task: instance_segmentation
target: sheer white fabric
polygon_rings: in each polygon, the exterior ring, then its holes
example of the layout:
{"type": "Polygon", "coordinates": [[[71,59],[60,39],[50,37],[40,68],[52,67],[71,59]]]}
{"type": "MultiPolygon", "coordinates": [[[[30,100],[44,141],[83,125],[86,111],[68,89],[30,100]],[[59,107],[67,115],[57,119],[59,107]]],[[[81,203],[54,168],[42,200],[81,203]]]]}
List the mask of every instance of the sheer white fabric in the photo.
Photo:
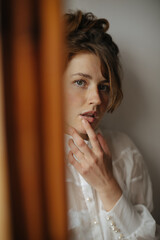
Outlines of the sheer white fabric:
{"type": "MultiPolygon", "coordinates": [[[[140,240],[150,240],[155,239],[156,224],[150,213],[153,209],[152,194],[152,188],[150,179],[142,157],[138,150],[129,137],[122,133],[109,131],[107,131],[103,134],[108,144],[112,154],[113,169],[114,175],[118,182],[123,192],[123,194],[112,210],[108,212],[103,209],[102,203],[96,192],[83,178],[75,169],[72,165],[67,162],[66,171],[66,177],[68,196],[68,207],[69,235],[71,240],[113,240],[117,239],[140,240]]],[[[71,136],[67,135],[65,137],[66,153],[70,152],[69,151],[68,141],[71,136]]],[[[90,142],[85,141],[89,147],[91,147],[90,142]]]]}

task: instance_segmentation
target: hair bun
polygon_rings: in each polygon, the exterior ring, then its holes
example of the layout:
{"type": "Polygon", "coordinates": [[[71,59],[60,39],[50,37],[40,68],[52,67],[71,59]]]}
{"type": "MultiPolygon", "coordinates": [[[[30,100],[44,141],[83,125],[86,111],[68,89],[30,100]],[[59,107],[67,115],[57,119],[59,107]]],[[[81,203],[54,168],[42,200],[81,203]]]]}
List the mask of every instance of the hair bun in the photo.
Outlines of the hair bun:
{"type": "Polygon", "coordinates": [[[106,32],[109,28],[109,22],[105,19],[103,18],[97,19],[97,17],[93,15],[94,14],[90,12],[84,13],[81,12],[83,11],[77,10],[76,12],[72,12],[72,11],[64,15],[66,26],[65,28],[67,35],[69,31],[70,35],[73,32],[80,31],[85,33],[89,31],[91,30],[89,29],[99,29],[99,31],[106,32]]]}

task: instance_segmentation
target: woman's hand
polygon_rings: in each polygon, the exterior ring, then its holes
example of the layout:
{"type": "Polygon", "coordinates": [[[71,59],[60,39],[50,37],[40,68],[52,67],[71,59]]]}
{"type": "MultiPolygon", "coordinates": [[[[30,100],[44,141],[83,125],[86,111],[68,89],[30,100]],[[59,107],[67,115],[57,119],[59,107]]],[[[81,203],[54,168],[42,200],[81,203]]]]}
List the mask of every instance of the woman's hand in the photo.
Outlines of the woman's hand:
{"type": "Polygon", "coordinates": [[[72,137],[73,137],[74,141],[71,138],[69,141],[70,151],[68,155],[69,161],[81,175],[97,192],[102,201],[104,207],[106,211],[111,210],[118,200],[122,194],[122,192],[120,188],[113,175],[111,154],[107,145],[104,139],[100,133],[96,134],[90,125],[87,120],[82,120],[84,128],[88,136],[92,146],[92,149],[90,149],[83,139],[79,135],[75,129],[70,127],[69,132],[72,137]],[[73,153],[78,160],[78,161],[74,159],[73,153]]]}

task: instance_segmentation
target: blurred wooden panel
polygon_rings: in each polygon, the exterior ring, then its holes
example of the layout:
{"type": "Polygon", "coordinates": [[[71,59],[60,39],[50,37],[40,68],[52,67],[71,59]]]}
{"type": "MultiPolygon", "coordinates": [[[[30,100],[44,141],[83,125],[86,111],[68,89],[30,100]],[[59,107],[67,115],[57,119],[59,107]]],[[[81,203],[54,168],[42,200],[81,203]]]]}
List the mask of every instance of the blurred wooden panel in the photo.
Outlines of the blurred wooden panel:
{"type": "Polygon", "coordinates": [[[43,214],[41,193],[40,180],[40,159],[38,125],[38,103],[37,68],[37,62],[34,45],[34,41],[32,29],[32,25],[34,24],[33,9],[34,7],[32,1],[24,0],[23,1],[15,0],[13,6],[13,79],[14,83],[13,88],[13,94],[15,106],[14,111],[16,134],[16,143],[17,163],[19,168],[20,182],[20,186],[23,196],[23,202],[28,238],[33,240],[38,239],[43,239],[44,234],[43,221],[43,214]]]}
{"type": "Polygon", "coordinates": [[[42,83],[41,88],[43,97],[42,110],[43,114],[42,115],[44,130],[43,132],[44,140],[43,144],[44,148],[44,156],[46,163],[45,175],[47,196],[47,200],[49,223],[49,228],[52,238],[59,239],[67,239],[66,220],[66,203],[64,183],[64,163],[62,159],[64,159],[63,142],[63,115],[62,108],[63,84],[62,80],[63,68],[63,45],[62,28],[60,10],[61,6],[59,0],[43,0],[40,11],[41,15],[41,24],[42,28],[41,32],[42,36],[41,43],[41,55],[42,83]]]}
{"type": "Polygon", "coordinates": [[[7,240],[11,240],[11,236],[10,217],[10,212],[9,195],[8,176],[7,160],[6,149],[5,127],[4,116],[4,96],[3,91],[2,72],[2,61],[1,42],[1,38],[0,40],[0,214],[0,239],[7,240]]]}
{"type": "Polygon", "coordinates": [[[43,0],[39,1],[23,0],[6,0],[1,2],[3,11],[2,19],[3,59],[4,83],[5,108],[8,164],[10,187],[13,239],[27,239],[31,240],[52,239],[67,239],[67,228],[65,183],[65,171],[63,141],[63,113],[62,102],[63,88],[62,86],[63,52],[60,1],[43,0]]]}

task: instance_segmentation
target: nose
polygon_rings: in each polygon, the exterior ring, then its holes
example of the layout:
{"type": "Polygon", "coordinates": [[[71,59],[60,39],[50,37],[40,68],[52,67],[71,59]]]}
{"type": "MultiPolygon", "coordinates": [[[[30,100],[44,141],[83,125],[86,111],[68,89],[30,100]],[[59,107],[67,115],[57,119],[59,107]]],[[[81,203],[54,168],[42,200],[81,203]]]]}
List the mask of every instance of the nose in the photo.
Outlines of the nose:
{"type": "Polygon", "coordinates": [[[99,92],[97,87],[93,87],[95,88],[91,88],[88,94],[88,100],[89,104],[96,105],[100,105],[101,104],[101,100],[99,92]]]}

